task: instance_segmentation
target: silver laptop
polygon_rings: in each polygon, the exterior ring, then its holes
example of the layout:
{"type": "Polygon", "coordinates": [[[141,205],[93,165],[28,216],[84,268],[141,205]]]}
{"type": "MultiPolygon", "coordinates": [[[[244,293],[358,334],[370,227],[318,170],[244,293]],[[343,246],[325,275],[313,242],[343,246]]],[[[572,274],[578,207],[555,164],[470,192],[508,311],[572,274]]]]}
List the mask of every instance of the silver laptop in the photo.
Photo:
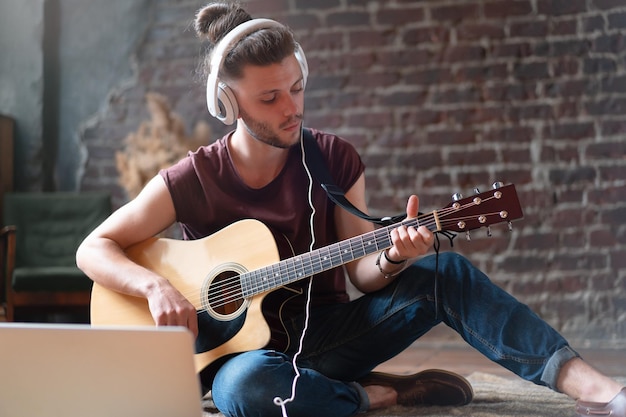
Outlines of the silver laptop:
{"type": "Polygon", "coordinates": [[[185,329],[176,327],[91,327],[87,325],[10,323],[1,323],[0,331],[0,416],[5,417],[176,417],[202,417],[202,412],[200,383],[194,367],[193,335],[185,329]]]}

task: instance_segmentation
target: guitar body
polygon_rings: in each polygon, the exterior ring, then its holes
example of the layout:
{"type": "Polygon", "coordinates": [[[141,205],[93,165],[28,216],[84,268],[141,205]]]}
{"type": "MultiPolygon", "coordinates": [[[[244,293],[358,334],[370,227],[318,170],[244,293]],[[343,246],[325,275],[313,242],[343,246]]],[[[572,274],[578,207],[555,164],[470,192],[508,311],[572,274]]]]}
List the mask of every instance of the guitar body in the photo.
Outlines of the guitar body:
{"type": "MultiPolygon", "coordinates": [[[[206,291],[209,285],[216,285],[222,280],[229,280],[243,272],[257,269],[280,260],[272,232],[261,222],[254,220],[242,220],[231,225],[206,238],[190,241],[161,238],[152,238],[130,247],[126,252],[133,261],[167,278],[198,310],[200,332],[196,342],[195,364],[198,372],[218,359],[229,354],[261,348],[269,343],[271,332],[261,310],[261,304],[267,292],[256,295],[248,300],[234,300],[245,304],[224,305],[221,309],[211,308],[206,299],[206,291]]],[[[121,294],[94,283],[91,301],[91,321],[93,325],[155,326],[146,299],[121,294]]]]}

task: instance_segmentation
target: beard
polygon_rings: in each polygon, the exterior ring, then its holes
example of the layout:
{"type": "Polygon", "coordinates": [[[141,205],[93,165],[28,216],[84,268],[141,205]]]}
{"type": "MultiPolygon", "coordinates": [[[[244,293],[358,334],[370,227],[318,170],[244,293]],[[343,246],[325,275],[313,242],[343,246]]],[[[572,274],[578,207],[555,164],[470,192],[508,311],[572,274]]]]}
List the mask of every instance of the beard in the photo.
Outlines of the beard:
{"type": "Polygon", "coordinates": [[[272,129],[268,124],[253,118],[240,109],[241,118],[247,131],[252,137],[261,142],[274,147],[282,149],[287,149],[299,143],[301,136],[303,114],[298,114],[290,118],[278,127],[281,128],[292,125],[298,120],[301,124],[300,129],[293,133],[293,137],[291,140],[287,141],[281,139],[279,134],[272,129]]]}

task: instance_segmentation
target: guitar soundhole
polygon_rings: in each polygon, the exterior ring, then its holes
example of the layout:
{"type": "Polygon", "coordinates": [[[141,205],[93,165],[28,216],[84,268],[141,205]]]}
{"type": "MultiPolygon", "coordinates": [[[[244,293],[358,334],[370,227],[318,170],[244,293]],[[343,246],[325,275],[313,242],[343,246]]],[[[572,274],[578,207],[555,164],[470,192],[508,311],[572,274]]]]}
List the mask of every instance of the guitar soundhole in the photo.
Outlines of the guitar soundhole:
{"type": "Polygon", "coordinates": [[[242,292],[238,277],[240,275],[233,272],[224,272],[215,277],[211,286],[211,298],[210,303],[213,310],[222,315],[230,315],[237,311],[243,303],[242,292]]]}
{"type": "Polygon", "coordinates": [[[241,265],[235,264],[225,264],[213,271],[207,278],[202,290],[202,304],[209,315],[218,320],[227,321],[239,316],[248,306],[249,302],[243,295],[241,284],[240,275],[247,271],[241,265]]]}

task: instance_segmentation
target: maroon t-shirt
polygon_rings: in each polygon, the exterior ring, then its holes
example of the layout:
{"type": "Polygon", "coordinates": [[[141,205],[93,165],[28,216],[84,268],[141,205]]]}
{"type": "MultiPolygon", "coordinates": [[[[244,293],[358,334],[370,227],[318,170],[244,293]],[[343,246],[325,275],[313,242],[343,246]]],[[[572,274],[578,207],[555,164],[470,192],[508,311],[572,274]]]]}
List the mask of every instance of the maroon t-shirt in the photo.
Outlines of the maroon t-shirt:
{"type": "MultiPolygon", "coordinates": [[[[210,145],[200,148],[170,168],[160,171],[172,196],[177,218],[185,239],[197,239],[210,235],[239,220],[251,218],[261,221],[273,231],[282,259],[310,251],[310,209],[308,199],[309,180],[302,163],[300,145],[291,147],[285,167],[272,182],[260,189],[254,189],[245,185],[236,172],[228,147],[229,134],[210,145]]],[[[352,187],[364,170],[364,166],[358,154],[352,145],[337,136],[311,129],[328,165],[329,170],[336,184],[346,191],[352,187]]],[[[318,181],[314,181],[312,199],[316,212],[314,218],[315,248],[323,247],[337,242],[334,211],[335,205],[328,198],[318,181]]],[[[337,268],[314,276],[311,302],[313,306],[331,303],[348,301],[343,268],[337,268]]],[[[289,312],[304,312],[305,297],[299,297],[287,306],[289,312]]],[[[289,285],[296,288],[305,288],[309,281],[305,279],[289,285]]]]}

